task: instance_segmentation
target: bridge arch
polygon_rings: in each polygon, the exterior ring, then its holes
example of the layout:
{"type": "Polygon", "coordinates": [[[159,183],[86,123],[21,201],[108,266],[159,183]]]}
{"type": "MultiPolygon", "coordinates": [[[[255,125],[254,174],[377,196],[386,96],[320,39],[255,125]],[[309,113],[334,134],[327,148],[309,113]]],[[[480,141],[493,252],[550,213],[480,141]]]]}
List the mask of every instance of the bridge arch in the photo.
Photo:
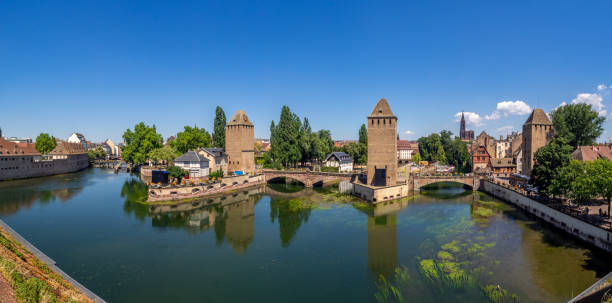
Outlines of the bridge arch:
{"type": "Polygon", "coordinates": [[[441,183],[450,183],[461,184],[473,190],[474,188],[479,187],[475,183],[474,178],[472,177],[457,176],[457,177],[450,176],[448,177],[420,177],[414,179],[414,184],[413,189],[416,191],[420,190],[424,187],[429,185],[441,183]]]}
{"type": "Polygon", "coordinates": [[[306,186],[306,183],[298,177],[290,176],[276,176],[266,180],[267,183],[284,183],[290,180],[291,181],[299,183],[303,186],[306,186]]]}

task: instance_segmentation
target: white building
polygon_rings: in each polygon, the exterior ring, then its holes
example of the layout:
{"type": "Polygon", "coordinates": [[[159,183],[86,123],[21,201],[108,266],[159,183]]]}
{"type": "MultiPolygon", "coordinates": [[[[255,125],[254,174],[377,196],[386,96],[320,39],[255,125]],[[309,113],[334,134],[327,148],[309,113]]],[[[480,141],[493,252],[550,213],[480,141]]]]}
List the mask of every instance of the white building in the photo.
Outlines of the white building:
{"type": "Polygon", "coordinates": [[[353,159],[350,155],[343,152],[333,152],[326,157],[325,164],[328,167],[338,167],[338,172],[351,172],[353,169],[353,159]]]}
{"type": "Polygon", "coordinates": [[[182,168],[188,172],[190,178],[203,178],[209,175],[210,171],[209,166],[209,161],[207,158],[200,155],[194,151],[189,151],[174,160],[175,165],[182,168]]]}
{"type": "Polygon", "coordinates": [[[88,149],[87,142],[85,138],[82,134],[78,133],[72,133],[70,137],[69,137],[67,141],[70,143],[77,143],[82,144],[86,152],[88,149]]]}
{"type": "Polygon", "coordinates": [[[509,140],[498,140],[500,141],[496,141],[496,158],[508,158],[512,157],[511,152],[512,154],[512,148],[511,141],[509,140]]]}
{"type": "Polygon", "coordinates": [[[120,150],[118,146],[114,144],[114,142],[109,139],[106,139],[104,143],[106,145],[110,148],[111,151],[109,155],[116,157],[120,155],[120,150]]]}

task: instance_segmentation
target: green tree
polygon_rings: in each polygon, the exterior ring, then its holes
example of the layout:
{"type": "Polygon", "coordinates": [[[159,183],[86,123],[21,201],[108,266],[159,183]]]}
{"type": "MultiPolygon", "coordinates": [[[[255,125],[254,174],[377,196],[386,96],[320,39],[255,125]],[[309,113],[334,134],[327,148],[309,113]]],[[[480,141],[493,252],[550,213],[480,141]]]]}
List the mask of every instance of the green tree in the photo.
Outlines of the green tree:
{"type": "Polygon", "coordinates": [[[217,106],[215,116],[214,122],[213,143],[212,143],[214,147],[225,148],[225,132],[226,120],[226,116],[223,110],[220,106],[217,106]]]}
{"type": "Polygon", "coordinates": [[[278,125],[275,125],[273,120],[271,126],[271,149],[270,151],[273,161],[277,161],[285,166],[294,165],[302,159],[300,143],[299,140],[300,136],[301,122],[299,118],[296,114],[292,113],[288,106],[284,105],[282,108],[278,125]]]}
{"type": "Polygon", "coordinates": [[[182,154],[188,152],[186,151],[193,150],[199,148],[203,148],[210,147],[211,140],[210,135],[204,128],[185,126],[184,131],[177,134],[176,139],[170,143],[172,147],[182,154]]]}
{"type": "Polygon", "coordinates": [[[416,153],[418,154],[416,154],[412,156],[412,160],[413,162],[418,164],[421,160],[422,161],[420,154],[416,153]]]}
{"type": "Polygon", "coordinates": [[[598,137],[602,134],[603,130],[604,117],[600,117],[598,113],[592,109],[591,105],[585,104],[570,104],[559,107],[551,112],[551,117],[555,128],[556,136],[567,139],[568,144],[575,148],[578,146],[591,145],[595,144],[598,137]]]}
{"type": "MultiPolygon", "coordinates": [[[[606,199],[608,206],[608,213],[610,216],[610,210],[612,201],[612,162],[606,159],[599,159],[589,162],[586,166],[586,172],[596,191],[596,195],[606,199]]],[[[611,223],[612,226],[612,220],[611,223]]]]}
{"type": "Polygon", "coordinates": [[[157,164],[161,164],[163,163],[167,164],[172,165],[174,160],[175,159],[179,156],[176,150],[173,148],[169,146],[164,146],[164,147],[153,149],[149,154],[149,159],[150,159],[157,164]]]}
{"type": "Polygon", "coordinates": [[[359,143],[367,146],[368,138],[368,133],[367,128],[365,124],[362,124],[359,130],[359,143]]]}
{"type": "Polygon", "coordinates": [[[324,160],[327,156],[329,154],[333,151],[334,146],[334,142],[331,136],[331,132],[328,130],[319,130],[317,133],[317,153],[316,158],[319,160],[324,160]]]}
{"type": "Polygon", "coordinates": [[[52,151],[56,147],[57,143],[55,138],[46,133],[41,133],[36,139],[35,143],[35,147],[38,152],[42,154],[47,154],[52,151]]]}
{"type": "Polygon", "coordinates": [[[418,139],[419,147],[419,152],[423,160],[431,162],[438,162],[442,164],[447,164],[447,159],[442,142],[441,137],[438,133],[434,133],[426,137],[422,137],[418,139]]]}
{"type": "Polygon", "coordinates": [[[343,146],[342,151],[352,156],[356,164],[363,164],[367,163],[367,145],[360,143],[351,142],[343,146]]]}
{"type": "Polygon", "coordinates": [[[586,170],[587,164],[576,160],[571,160],[568,164],[560,169],[556,178],[551,181],[550,191],[558,195],[562,195],[578,203],[583,203],[588,201],[596,195],[596,189],[592,181],[592,177],[587,174],[586,170]]]}
{"type": "Polygon", "coordinates": [[[106,159],[107,155],[107,152],[101,147],[99,146],[94,149],[89,149],[88,152],[88,157],[90,162],[92,162],[95,160],[102,159],[106,159]]]}
{"type": "Polygon", "coordinates": [[[187,176],[187,172],[182,168],[177,166],[169,166],[167,170],[170,177],[175,178],[180,180],[182,178],[186,176],[187,176]]]}
{"type": "Polygon", "coordinates": [[[301,126],[299,134],[299,141],[301,156],[301,162],[304,163],[313,160],[313,150],[314,152],[313,144],[315,140],[312,131],[311,127],[307,118],[304,118],[304,121],[301,126]]]}
{"type": "Polygon", "coordinates": [[[460,140],[460,138],[456,138],[448,142],[448,146],[445,150],[445,154],[447,158],[448,163],[454,166],[456,172],[464,173],[468,173],[472,171],[471,160],[471,156],[467,148],[467,143],[460,140]]]}
{"type": "Polygon", "coordinates": [[[567,142],[566,138],[554,138],[549,144],[539,149],[534,156],[534,165],[530,182],[537,186],[540,192],[547,196],[564,194],[558,187],[553,186],[553,180],[558,179],[560,175],[560,171],[570,163],[573,148],[567,142]]]}
{"type": "Polygon", "coordinates": [[[127,129],[122,136],[126,145],[122,149],[122,159],[128,163],[139,165],[143,164],[148,158],[150,152],[156,148],[160,148],[163,144],[162,136],[156,132],[155,125],[151,126],[145,125],[143,121],[134,126],[134,131],[127,129]]]}

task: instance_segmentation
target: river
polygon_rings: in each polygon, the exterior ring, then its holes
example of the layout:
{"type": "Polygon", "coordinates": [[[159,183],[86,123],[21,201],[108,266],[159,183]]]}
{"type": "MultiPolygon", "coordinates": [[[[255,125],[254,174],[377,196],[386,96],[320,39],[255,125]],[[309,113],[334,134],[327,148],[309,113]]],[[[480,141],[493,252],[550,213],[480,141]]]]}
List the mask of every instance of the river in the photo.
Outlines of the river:
{"type": "Polygon", "coordinates": [[[257,187],[218,198],[196,200],[180,205],[150,207],[142,203],[147,194],[146,187],[137,177],[104,169],[89,169],[79,173],[32,179],[0,182],[0,218],[54,260],[64,271],[109,302],[314,302],[318,301],[361,302],[392,301],[429,302],[487,302],[490,296],[504,296],[509,300],[519,297],[521,302],[561,302],[573,297],[611,270],[610,256],[551,228],[520,211],[483,193],[470,191],[449,183],[429,188],[409,198],[373,207],[352,197],[338,192],[337,188],[305,189],[298,186],[275,184],[257,187]]]}

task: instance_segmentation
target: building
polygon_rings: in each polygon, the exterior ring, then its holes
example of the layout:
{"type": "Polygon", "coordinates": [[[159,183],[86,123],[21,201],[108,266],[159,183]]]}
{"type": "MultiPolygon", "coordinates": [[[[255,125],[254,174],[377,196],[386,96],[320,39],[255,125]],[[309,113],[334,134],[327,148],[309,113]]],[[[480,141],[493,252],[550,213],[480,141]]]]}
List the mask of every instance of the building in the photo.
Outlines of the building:
{"type": "Polygon", "coordinates": [[[227,162],[227,158],[226,154],[222,148],[203,148],[198,150],[198,153],[209,160],[209,168],[211,172],[215,172],[221,170],[225,176],[228,171],[227,162]]]}
{"type": "Polygon", "coordinates": [[[330,167],[338,167],[338,172],[351,172],[353,169],[353,158],[349,154],[342,152],[333,152],[327,156],[325,162],[325,166],[330,167]]]}
{"type": "Polygon", "coordinates": [[[474,139],[474,131],[472,130],[466,130],[466,124],[465,119],[463,111],[461,115],[460,128],[460,139],[464,141],[473,141],[474,139]]]}
{"type": "Polygon", "coordinates": [[[26,142],[10,142],[0,137],[0,180],[16,179],[38,177],[74,172],[88,167],[89,163],[87,154],[81,144],[72,144],[65,141],[58,140],[55,149],[45,156],[41,155],[35,148],[35,144],[26,142]]]}
{"type": "Polygon", "coordinates": [[[253,174],[255,170],[254,130],[254,126],[246,114],[243,110],[239,110],[234,115],[226,126],[225,147],[225,151],[227,155],[228,167],[228,172],[233,172],[253,174]]]}
{"type": "Polygon", "coordinates": [[[473,143],[473,150],[474,150],[480,146],[484,146],[486,150],[490,157],[495,157],[496,155],[496,143],[494,139],[484,131],[482,131],[473,143]]]}
{"type": "Polygon", "coordinates": [[[115,145],[113,141],[109,139],[104,140],[104,144],[112,151],[108,154],[114,157],[119,157],[120,155],[120,150],[119,146],[115,145]]]}
{"type": "Polygon", "coordinates": [[[386,99],[379,100],[371,113],[368,117],[368,153],[367,176],[367,184],[374,186],[395,186],[397,182],[397,118],[393,113],[386,99]]]}
{"type": "Polygon", "coordinates": [[[508,178],[514,173],[516,173],[516,165],[512,157],[508,157],[506,158],[498,158],[490,159],[492,172],[495,177],[508,178]]]}
{"type": "Polygon", "coordinates": [[[194,151],[189,151],[174,160],[175,166],[181,167],[188,172],[190,178],[203,178],[209,175],[209,160],[198,153],[194,151]]]}
{"type": "Polygon", "coordinates": [[[88,147],[87,142],[85,138],[82,134],[78,133],[72,133],[70,137],[69,137],[67,141],[70,143],[77,143],[82,144],[86,152],[88,149],[88,147]]]}
{"type": "Polygon", "coordinates": [[[521,148],[523,153],[522,166],[523,164],[522,175],[531,176],[531,172],[534,164],[534,156],[538,149],[548,144],[553,139],[554,133],[554,127],[552,123],[545,112],[541,109],[535,108],[524,124],[522,134],[523,139],[521,148]]]}
{"type": "Polygon", "coordinates": [[[397,158],[399,162],[407,162],[412,160],[412,156],[418,153],[418,142],[411,141],[407,140],[398,140],[397,143],[397,158]]]}
{"type": "Polygon", "coordinates": [[[572,157],[577,160],[582,161],[591,161],[599,159],[607,159],[612,161],[612,145],[601,144],[596,146],[580,146],[572,153],[572,157]]]}
{"type": "Polygon", "coordinates": [[[496,152],[495,157],[498,158],[511,158],[512,154],[512,143],[513,142],[508,139],[504,139],[501,135],[499,140],[495,142],[496,146],[496,152]]]}
{"type": "Polygon", "coordinates": [[[477,173],[488,173],[491,169],[491,158],[489,153],[484,145],[479,145],[473,148],[472,159],[473,172],[477,173]]]}
{"type": "Polygon", "coordinates": [[[32,139],[28,137],[24,138],[12,137],[10,137],[6,139],[7,141],[15,143],[33,143],[33,141],[32,139]]]}
{"type": "Polygon", "coordinates": [[[513,151],[513,156],[514,162],[516,166],[516,173],[521,174],[522,176],[522,171],[523,167],[522,163],[523,155],[522,150],[519,146],[519,149],[514,152],[513,151]]]}
{"type": "Polygon", "coordinates": [[[334,143],[334,147],[337,148],[341,148],[350,143],[356,143],[359,141],[355,140],[335,140],[334,143]]]}

